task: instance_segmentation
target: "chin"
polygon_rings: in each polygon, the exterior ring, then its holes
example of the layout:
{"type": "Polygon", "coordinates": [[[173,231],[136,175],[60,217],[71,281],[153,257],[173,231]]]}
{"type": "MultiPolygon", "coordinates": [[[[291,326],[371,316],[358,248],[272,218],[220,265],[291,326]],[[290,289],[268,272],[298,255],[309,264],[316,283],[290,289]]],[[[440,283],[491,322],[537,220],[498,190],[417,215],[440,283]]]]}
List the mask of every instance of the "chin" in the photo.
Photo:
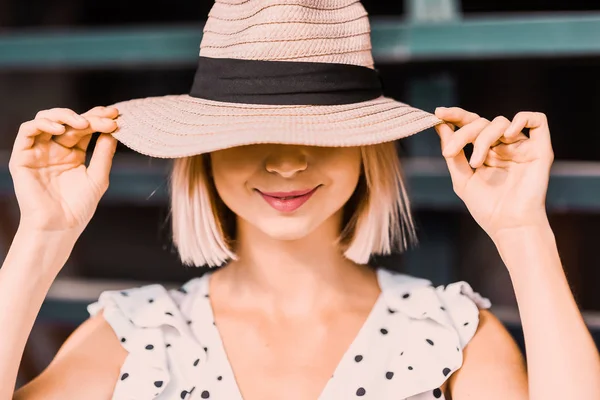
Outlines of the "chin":
{"type": "Polygon", "coordinates": [[[268,223],[262,223],[256,226],[258,229],[268,236],[273,239],[289,241],[298,240],[304,238],[314,231],[316,227],[306,221],[295,221],[275,220],[268,223]]]}

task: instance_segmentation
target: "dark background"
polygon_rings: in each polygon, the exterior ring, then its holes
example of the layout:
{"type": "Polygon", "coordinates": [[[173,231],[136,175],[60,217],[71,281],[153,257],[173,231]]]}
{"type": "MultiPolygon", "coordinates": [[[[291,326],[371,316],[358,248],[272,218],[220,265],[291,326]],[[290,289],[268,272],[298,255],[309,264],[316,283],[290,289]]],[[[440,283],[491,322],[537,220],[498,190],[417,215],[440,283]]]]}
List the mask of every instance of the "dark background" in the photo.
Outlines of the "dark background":
{"type": "MultiPolygon", "coordinates": [[[[600,77],[600,56],[580,56],[576,57],[521,57],[378,64],[388,95],[402,100],[408,98],[410,82],[442,74],[452,76],[456,85],[456,103],[438,105],[457,105],[489,118],[500,114],[510,118],[520,110],[531,110],[547,113],[550,123],[556,160],[600,162],[600,77]]],[[[33,117],[38,110],[60,106],[82,112],[96,105],[104,105],[131,98],[188,92],[194,73],[194,66],[148,67],[138,66],[126,69],[64,68],[26,70],[0,70],[0,151],[9,152],[20,123],[33,117]]],[[[142,204],[103,202],[74,250],[72,258],[61,275],[74,278],[138,281],[182,282],[201,273],[203,269],[182,267],[170,242],[167,205],[154,202],[142,204]]],[[[151,25],[195,24],[203,21],[213,2],[176,0],[151,2],[80,0],[41,1],[23,0],[0,0],[0,35],[40,29],[55,29],[63,32],[76,28],[137,27],[151,25]]],[[[469,281],[475,289],[491,299],[494,305],[514,310],[516,305],[509,278],[491,242],[464,209],[450,210],[415,209],[415,216],[423,243],[436,242],[447,225],[457,228],[444,238],[452,249],[452,277],[469,281]]],[[[597,248],[600,212],[565,210],[549,212],[567,275],[580,307],[591,315],[600,310],[600,297],[597,285],[600,281],[597,248]]],[[[486,1],[464,0],[461,9],[466,17],[505,15],[526,12],[577,12],[600,11],[600,2],[545,0],[522,0],[486,1]]],[[[24,362],[20,380],[26,381],[45,365],[58,345],[73,328],[73,324],[49,322],[36,324],[24,362]]],[[[18,210],[12,197],[0,198],[0,254],[8,248],[18,220],[18,210]]],[[[366,1],[362,2],[372,16],[405,16],[402,1],[366,1]]],[[[389,267],[403,271],[406,257],[397,255],[380,261],[389,267]]],[[[425,265],[422,275],[427,277],[437,266],[425,265]]],[[[119,145],[118,154],[130,153],[129,149],[119,145]]],[[[411,149],[402,149],[409,157],[411,149]]]]}

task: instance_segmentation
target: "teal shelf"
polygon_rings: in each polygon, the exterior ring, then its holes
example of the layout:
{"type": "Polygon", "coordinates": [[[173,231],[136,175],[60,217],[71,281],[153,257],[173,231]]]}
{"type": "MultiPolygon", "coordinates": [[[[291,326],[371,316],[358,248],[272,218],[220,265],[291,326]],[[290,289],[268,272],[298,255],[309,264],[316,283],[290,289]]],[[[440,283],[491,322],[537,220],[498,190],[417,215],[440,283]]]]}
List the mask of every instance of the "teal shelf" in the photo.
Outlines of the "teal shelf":
{"type": "MultiPolygon", "coordinates": [[[[415,60],[478,59],[489,57],[518,57],[592,55],[600,55],[600,13],[573,14],[547,14],[517,15],[502,17],[472,17],[439,22],[413,22],[395,18],[372,17],[372,39],[374,56],[377,62],[403,62],[415,60]]],[[[40,30],[27,30],[6,31],[0,35],[0,69],[16,68],[41,69],[48,68],[125,68],[155,65],[192,65],[196,63],[203,25],[186,26],[157,26],[133,28],[40,30]]]]}
{"type": "MultiPolygon", "coordinates": [[[[117,157],[114,163],[110,187],[102,199],[102,204],[129,204],[141,206],[146,205],[150,206],[166,204],[168,192],[168,161],[160,159],[146,159],[138,156],[130,157],[117,157]]],[[[553,168],[547,196],[547,203],[549,210],[558,212],[571,211],[595,212],[600,211],[600,163],[570,162],[555,162],[553,168]]],[[[464,206],[459,198],[454,193],[444,160],[440,158],[426,157],[406,158],[403,163],[412,206],[417,209],[462,210],[464,206]]],[[[0,196],[13,196],[12,180],[6,167],[7,163],[0,156],[0,196]]]]}

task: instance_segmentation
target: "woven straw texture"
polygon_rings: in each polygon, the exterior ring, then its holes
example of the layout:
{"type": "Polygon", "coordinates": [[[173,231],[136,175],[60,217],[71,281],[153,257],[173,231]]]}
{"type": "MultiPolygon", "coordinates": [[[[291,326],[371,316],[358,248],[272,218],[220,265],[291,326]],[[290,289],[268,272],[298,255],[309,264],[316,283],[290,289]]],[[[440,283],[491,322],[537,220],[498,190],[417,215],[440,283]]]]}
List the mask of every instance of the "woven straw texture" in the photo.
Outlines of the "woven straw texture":
{"type": "MultiPolygon", "coordinates": [[[[326,146],[356,146],[374,144],[402,138],[421,131],[442,122],[431,114],[387,97],[346,105],[283,105],[265,105],[219,102],[182,95],[169,95],[124,101],[114,105],[120,110],[118,130],[112,135],[127,146],[140,153],[158,158],[178,158],[241,145],[260,143],[275,143],[326,146]]],[[[374,68],[372,55],[368,14],[360,2],[355,0],[218,0],[212,7],[205,25],[199,54],[204,57],[350,64],[374,68]]]]}

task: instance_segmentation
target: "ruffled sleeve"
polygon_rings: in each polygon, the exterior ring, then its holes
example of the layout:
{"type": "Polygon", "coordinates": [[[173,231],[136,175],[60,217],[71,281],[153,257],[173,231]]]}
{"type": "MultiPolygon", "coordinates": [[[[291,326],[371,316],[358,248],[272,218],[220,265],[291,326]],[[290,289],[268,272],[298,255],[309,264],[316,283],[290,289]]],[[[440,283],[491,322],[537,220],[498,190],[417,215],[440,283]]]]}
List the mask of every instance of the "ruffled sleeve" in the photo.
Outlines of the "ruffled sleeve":
{"type": "Polygon", "coordinates": [[[204,354],[199,343],[194,342],[186,319],[179,308],[186,293],[185,286],[176,291],[169,291],[162,285],[154,284],[122,291],[106,291],[101,294],[97,302],[88,305],[87,309],[92,317],[104,309],[104,317],[109,324],[128,353],[115,386],[112,400],[132,400],[167,399],[184,392],[189,384],[183,375],[174,374],[169,369],[169,352],[178,351],[177,347],[181,348],[185,347],[183,353],[202,361],[204,354]]]}
{"type": "Polygon", "coordinates": [[[479,322],[479,309],[487,309],[491,307],[491,303],[489,299],[483,297],[478,293],[473,291],[472,287],[467,282],[461,281],[444,286],[440,286],[436,288],[436,292],[456,331],[459,337],[461,350],[467,345],[476,332],[479,322]]]}
{"type": "Polygon", "coordinates": [[[382,271],[381,275],[382,289],[396,329],[402,332],[391,351],[392,355],[388,364],[388,370],[398,386],[390,391],[400,398],[441,398],[440,387],[452,374],[462,366],[463,360],[462,351],[475,334],[479,321],[479,310],[491,306],[490,301],[474,291],[468,283],[462,281],[435,288],[430,281],[392,272],[382,271]]]}

